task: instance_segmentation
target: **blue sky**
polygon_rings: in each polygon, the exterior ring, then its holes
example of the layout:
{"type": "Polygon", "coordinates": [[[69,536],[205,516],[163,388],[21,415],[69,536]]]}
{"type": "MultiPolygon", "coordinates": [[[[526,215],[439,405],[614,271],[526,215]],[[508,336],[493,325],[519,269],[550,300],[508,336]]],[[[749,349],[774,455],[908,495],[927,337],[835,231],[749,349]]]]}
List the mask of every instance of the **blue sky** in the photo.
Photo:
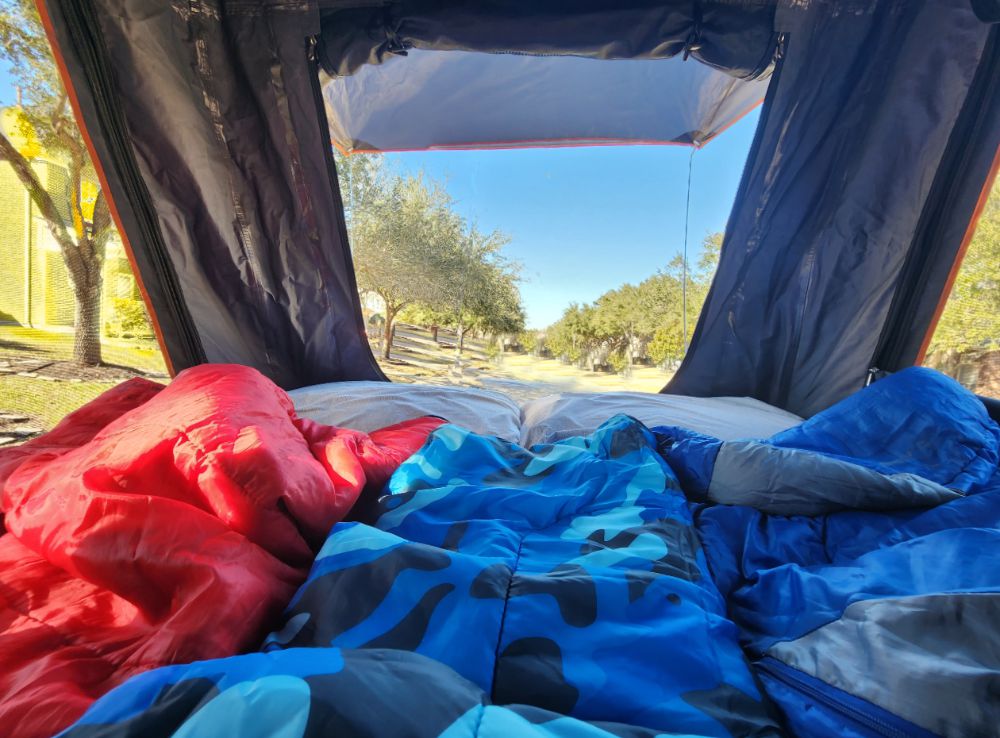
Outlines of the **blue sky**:
{"type": "MultiPolygon", "coordinates": [[[[588,302],[622,283],[640,281],[665,265],[682,249],[689,148],[677,146],[625,146],[578,148],[479,151],[440,151],[386,155],[402,171],[421,172],[443,183],[456,202],[458,212],[485,230],[500,229],[512,238],[507,254],[523,263],[525,282],[521,286],[530,328],[540,328],[556,321],[570,301],[588,302]]],[[[757,109],[694,154],[688,259],[695,262],[703,236],[724,229],[759,117],[757,109]]]]}
{"type": "Polygon", "coordinates": [[[0,107],[9,106],[16,102],[15,81],[10,72],[10,66],[6,61],[0,60],[0,107]]]}

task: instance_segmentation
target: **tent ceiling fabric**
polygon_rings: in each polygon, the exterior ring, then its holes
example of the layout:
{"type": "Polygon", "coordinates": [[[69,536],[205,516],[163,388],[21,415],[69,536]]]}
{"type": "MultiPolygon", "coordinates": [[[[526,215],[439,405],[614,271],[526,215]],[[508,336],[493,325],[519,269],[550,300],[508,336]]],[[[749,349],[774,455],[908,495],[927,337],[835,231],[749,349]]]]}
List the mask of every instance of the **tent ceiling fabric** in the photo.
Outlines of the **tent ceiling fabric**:
{"type": "Polygon", "coordinates": [[[343,151],[389,151],[462,148],[489,148],[637,143],[703,145],[763,100],[768,79],[742,80],[679,56],[670,59],[601,61],[571,56],[552,57],[412,50],[407,57],[388,57],[383,64],[363,66],[350,76],[324,79],[323,92],[333,141],[343,151]]]}
{"type": "Polygon", "coordinates": [[[578,0],[570,4],[563,0],[390,0],[323,0],[321,10],[323,48],[319,59],[329,75],[349,76],[365,65],[382,63],[388,56],[404,54],[411,49],[466,51],[544,55],[571,55],[601,59],[661,59],[685,54],[739,78],[759,76],[771,63],[775,41],[772,24],[778,0],[578,0]]]}
{"type": "Polygon", "coordinates": [[[320,59],[325,70],[324,95],[334,143],[345,152],[651,143],[701,146],[761,101],[765,92],[777,44],[773,26],[775,2],[766,0],[635,1],[581,0],[567,14],[565,2],[505,0],[475,3],[435,0],[412,0],[358,5],[349,1],[325,3],[321,12],[320,59]]]}

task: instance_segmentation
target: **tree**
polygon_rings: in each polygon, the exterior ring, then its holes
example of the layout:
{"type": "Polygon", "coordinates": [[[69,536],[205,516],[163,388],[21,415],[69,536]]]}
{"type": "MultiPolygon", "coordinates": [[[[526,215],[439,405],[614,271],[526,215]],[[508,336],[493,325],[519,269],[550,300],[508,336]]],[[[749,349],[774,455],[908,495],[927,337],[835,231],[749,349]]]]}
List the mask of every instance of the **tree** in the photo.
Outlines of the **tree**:
{"type": "Polygon", "coordinates": [[[547,329],[545,342],[548,349],[557,357],[562,357],[573,363],[579,363],[587,359],[592,359],[592,353],[599,343],[598,333],[595,323],[595,307],[571,303],[558,321],[547,329]]]}
{"type": "Polygon", "coordinates": [[[594,323],[598,341],[609,349],[609,359],[616,369],[626,368],[630,370],[633,363],[637,339],[640,338],[639,327],[645,321],[640,300],[640,288],[626,283],[619,288],[605,293],[595,302],[594,323]]]}
{"type": "Polygon", "coordinates": [[[719,262],[724,235],[721,231],[705,235],[702,242],[702,250],[697,263],[696,281],[707,289],[710,285],[719,262]]]}
{"type": "Polygon", "coordinates": [[[387,169],[381,154],[354,154],[347,156],[334,149],[335,164],[341,188],[341,194],[348,230],[352,228],[356,213],[363,213],[376,202],[385,195],[387,188],[391,186],[392,175],[387,169]]]}
{"type": "Polygon", "coordinates": [[[351,224],[352,249],[359,288],[377,294],[385,304],[384,342],[383,357],[389,360],[396,317],[403,308],[414,303],[422,303],[432,306],[440,305],[446,294],[449,262],[447,256],[462,238],[462,222],[451,209],[451,200],[443,189],[418,177],[387,177],[372,187],[363,208],[359,206],[352,215],[351,224]]]}
{"type": "Polygon", "coordinates": [[[519,265],[504,259],[502,251],[510,240],[500,232],[482,233],[475,225],[469,226],[454,212],[452,200],[442,186],[421,176],[401,176],[388,170],[381,155],[335,155],[359,288],[378,295],[385,305],[384,342],[383,357],[389,359],[395,324],[400,317],[426,325],[449,325],[457,329],[459,355],[469,327],[495,333],[520,331],[524,326],[524,314],[517,285],[519,265]]]}
{"type": "Polygon", "coordinates": [[[443,309],[438,322],[455,327],[458,337],[456,352],[459,357],[462,353],[466,331],[472,327],[495,335],[518,332],[524,327],[525,317],[517,284],[519,272],[519,265],[504,258],[502,252],[511,239],[497,230],[484,235],[474,223],[464,230],[460,239],[455,242],[450,250],[441,256],[446,273],[443,309]]]}
{"type": "Polygon", "coordinates": [[[684,350],[684,274],[687,273],[687,336],[693,331],[717,266],[722,239],[721,232],[705,236],[696,269],[686,268],[682,255],[677,255],[666,267],[637,285],[626,284],[602,294],[592,305],[570,305],[559,320],[545,331],[545,346],[556,355],[564,356],[576,364],[586,360],[593,366],[595,352],[606,351],[610,363],[618,370],[632,366],[637,352],[643,352],[657,363],[682,359],[684,350]]]}
{"type": "Polygon", "coordinates": [[[87,149],[70,109],[33,0],[6,0],[0,4],[0,55],[10,63],[13,75],[20,85],[23,103],[18,112],[19,137],[27,141],[34,137],[45,151],[66,157],[68,178],[65,199],[46,190],[25,153],[4,133],[0,133],[0,161],[7,161],[33,201],[58,246],[70,277],[76,305],[75,320],[74,359],[82,365],[98,365],[102,362],[100,336],[101,279],[106,241],[113,228],[104,196],[98,196],[91,222],[85,220],[82,207],[82,189],[85,176],[92,172],[87,149]]]}

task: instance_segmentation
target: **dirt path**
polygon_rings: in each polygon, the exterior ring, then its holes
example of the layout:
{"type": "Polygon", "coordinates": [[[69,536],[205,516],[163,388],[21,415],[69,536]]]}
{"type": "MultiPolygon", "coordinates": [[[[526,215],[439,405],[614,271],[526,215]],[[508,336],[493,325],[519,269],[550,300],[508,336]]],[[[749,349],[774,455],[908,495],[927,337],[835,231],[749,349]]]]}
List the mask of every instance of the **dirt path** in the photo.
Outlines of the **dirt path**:
{"type": "Polygon", "coordinates": [[[480,378],[483,386],[505,392],[521,401],[561,392],[604,392],[615,391],[658,392],[670,377],[659,368],[635,367],[631,377],[615,374],[589,372],[551,359],[543,359],[527,354],[506,354],[500,363],[492,365],[480,378]]]}

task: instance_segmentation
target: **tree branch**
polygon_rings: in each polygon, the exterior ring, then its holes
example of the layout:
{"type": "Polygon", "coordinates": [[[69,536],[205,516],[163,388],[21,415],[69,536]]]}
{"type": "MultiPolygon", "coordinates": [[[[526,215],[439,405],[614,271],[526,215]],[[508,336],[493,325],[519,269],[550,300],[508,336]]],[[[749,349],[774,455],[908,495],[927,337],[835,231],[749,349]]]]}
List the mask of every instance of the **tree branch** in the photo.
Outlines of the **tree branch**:
{"type": "Polygon", "coordinates": [[[59,245],[71,266],[71,272],[74,268],[86,271],[84,261],[76,244],[67,231],[66,226],[52,198],[42,185],[27,159],[18,151],[4,134],[0,132],[0,161],[7,161],[45,220],[53,237],[59,245]]]}
{"type": "Polygon", "coordinates": [[[70,209],[73,227],[78,243],[82,244],[86,235],[81,203],[82,175],[83,163],[77,151],[71,151],[70,156],[69,176],[70,184],[70,209]]]}

